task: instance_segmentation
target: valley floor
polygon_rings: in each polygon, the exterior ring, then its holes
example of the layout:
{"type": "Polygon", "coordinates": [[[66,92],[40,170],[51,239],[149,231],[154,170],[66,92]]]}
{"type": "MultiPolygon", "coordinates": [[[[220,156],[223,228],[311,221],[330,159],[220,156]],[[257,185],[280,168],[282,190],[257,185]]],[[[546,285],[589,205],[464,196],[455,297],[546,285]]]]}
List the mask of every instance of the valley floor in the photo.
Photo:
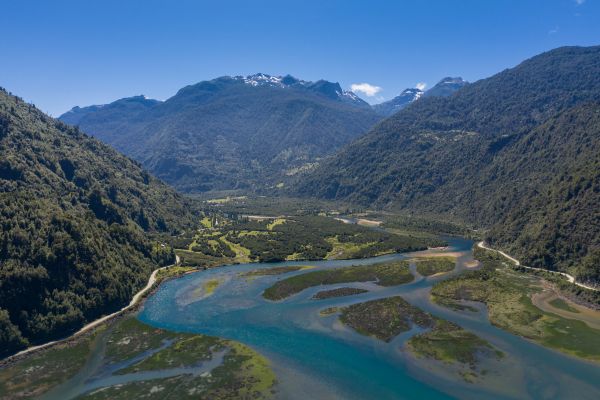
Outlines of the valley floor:
{"type": "MultiPolygon", "coordinates": [[[[198,307],[206,303],[207,311],[221,302],[235,308],[246,303],[274,310],[292,304],[316,307],[308,325],[331,331],[331,338],[359,346],[369,343],[348,334],[349,330],[398,348],[415,371],[402,372],[436,387],[435,381],[421,375],[428,370],[440,379],[439,390],[457,395],[444,381],[459,378],[467,398],[476,393],[495,393],[503,379],[512,379],[506,367],[524,362],[491,331],[467,321],[484,319],[497,328],[575,357],[590,360],[590,376],[595,376],[600,358],[600,313],[573,302],[542,277],[512,268],[520,262],[479,242],[472,258],[463,250],[441,248],[402,255],[394,254],[447,244],[435,230],[426,231],[388,224],[382,216],[317,216],[295,215],[241,220],[222,217],[222,213],[212,212],[205,215],[197,232],[169,239],[177,254],[177,264],[153,271],[146,286],[122,309],[87,325],[68,340],[30,348],[5,361],[0,369],[0,399],[39,397],[46,399],[89,398],[161,398],[168,393],[181,398],[200,396],[214,398],[268,398],[285,392],[287,386],[276,378],[282,366],[271,366],[270,357],[277,352],[271,344],[249,340],[237,326],[238,340],[221,339],[228,328],[205,320],[200,326],[214,326],[207,331],[194,326],[198,307]],[[172,282],[200,281],[197,285],[173,295],[179,310],[197,310],[182,326],[176,314],[165,314],[166,321],[149,318],[160,304],[153,300],[138,319],[131,314],[161,282],[206,268],[211,274],[199,273],[172,282]],[[278,264],[247,264],[275,260],[278,264]],[[306,259],[330,259],[312,263],[306,259]],[[197,333],[175,333],[180,329],[197,333]],[[267,354],[267,359],[254,349],[267,354]]],[[[582,387],[595,384],[586,380],[582,387]]],[[[250,314],[246,318],[264,318],[250,314]]]]}

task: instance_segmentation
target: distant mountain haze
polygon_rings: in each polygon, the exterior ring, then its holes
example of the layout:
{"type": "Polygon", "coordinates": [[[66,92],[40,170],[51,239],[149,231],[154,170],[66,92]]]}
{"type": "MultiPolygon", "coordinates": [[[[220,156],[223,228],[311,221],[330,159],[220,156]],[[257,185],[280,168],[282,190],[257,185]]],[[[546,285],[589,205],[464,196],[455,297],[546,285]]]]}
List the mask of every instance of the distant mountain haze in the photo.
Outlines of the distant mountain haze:
{"type": "Polygon", "coordinates": [[[401,94],[388,101],[378,104],[372,106],[377,113],[383,116],[390,116],[404,108],[421,97],[434,96],[446,97],[451,95],[469,83],[459,77],[455,78],[448,77],[443,79],[430,89],[426,91],[416,88],[405,89],[401,94]]]}
{"type": "Polygon", "coordinates": [[[404,90],[401,94],[388,101],[378,104],[372,106],[375,111],[379,114],[383,116],[390,116],[404,108],[409,104],[417,100],[422,96],[424,92],[417,88],[410,88],[404,90]]]}
{"type": "Polygon", "coordinates": [[[449,96],[453,94],[460,89],[469,83],[460,77],[446,77],[441,80],[434,86],[430,89],[425,92],[424,95],[425,97],[430,96],[434,96],[445,97],[449,96]]]}
{"type": "Polygon", "coordinates": [[[75,108],[59,117],[64,122],[77,125],[83,130],[139,161],[157,176],[184,192],[238,189],[248,190],[277,184],[314,167],[321,157],[329,155],[358,136],[367,132],[380,118],[367,103],[351,92],[343,90],[339,84],[322,80],[314,82],[300,80],[289,75],[281,77],[261,74],[247,76],[223,77],[185,87],[163,103],[138,96],[119,100],[107,105],[75,108]]]}

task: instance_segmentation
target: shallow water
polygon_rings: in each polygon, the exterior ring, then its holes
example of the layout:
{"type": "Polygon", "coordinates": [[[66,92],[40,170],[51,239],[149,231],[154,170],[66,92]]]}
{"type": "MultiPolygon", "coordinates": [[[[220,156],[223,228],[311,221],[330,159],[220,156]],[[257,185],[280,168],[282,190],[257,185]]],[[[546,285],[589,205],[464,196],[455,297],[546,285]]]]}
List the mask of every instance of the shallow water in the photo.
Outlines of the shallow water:
{"type": "MultiPolygon", "coordinates": [[[[380,262],[408,258],[410,254],[395,254],[370,259],[235,265],[195,273],[165,283],[146,302],[138,317],[142,321],[157,327],[179,331],[203,333],[233,339],[251,346],[269,358],[278,377],[278,396],[286,399],[327,398],[365,399],[444,399],[453,397],[479,399],[517,398],[546,399],[600,399],[600,366],[574,359],[505,332],[490,325],[483,306],[480,312],[455,312],[432,304],[428,298],[432,284],[462,270],[473,260],[471,251],[472,241],[450,238],[451,250],[461,252],[456,270],[446,275],[427,278],[419,277],[412,283],[385,289],[371,283],[322,286],[308,289],[283,301],[273,302],[262,299],[261,292],[280,278],[307,272],[299,271],[277,276],[243,277],[239,273],[253,269],[292,265],[312,265],[319,269],[380,262]],[[435,315],[454,322],[486,339],[507,355],[501,362],[489,362],[490,371],[478,384],[467,383],[453,372],[452,367],[413,358],[403,350],[403,343],[419,329],[403,334],[388,343],[362,336],[339,323],[336,314],[321,318],[318,311],[333,306],[341,306],[392,295],[401,295],[409,302],[435,315]],[[320,300],[310,299],[317,291],[344,286],[367,288],[370,292],[352,296],[320,300]],[[194,298],[195,289],[202,286],[206,280],[217,278],[223,282],[210,297],[194,298]]],[[[444,251],[430,250],[421,254],[444,251]]]]}
{"type": "Polygon", "coordinates": [[[92,353],[80,371],[70,379],[41,396],[39,400],[66,400],[78,398],[83,395],[91,393],[98,389],[136,382],[146,381],[154,379],[172,377],[182,375],[190,375],[197,376],[211,371],[222,364],[228,349],[214,352],[210,360],[200,362],[194,366],[173,368],[161,370],[153,370],[119,374],[119,371],[146,359],[173,344],[173,340],[166,339],[159,347],[145,351],[129,359],[113,363],[107,363],[104,357],[108,338],[112,328],[102,333],[94,340],[92,353]]]}

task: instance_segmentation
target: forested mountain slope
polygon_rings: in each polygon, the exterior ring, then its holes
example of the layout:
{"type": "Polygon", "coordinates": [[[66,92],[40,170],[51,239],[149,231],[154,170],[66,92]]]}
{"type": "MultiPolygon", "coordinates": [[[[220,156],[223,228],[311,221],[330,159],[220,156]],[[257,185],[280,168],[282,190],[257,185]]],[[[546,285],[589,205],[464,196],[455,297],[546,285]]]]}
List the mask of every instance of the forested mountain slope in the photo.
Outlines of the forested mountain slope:
{"type": "Polygon", "coordinates": [[[274,185],[302,171],[312,168],[315,162],[367,131],[380,119],[370,107],[351,92],[343,91],[338,84],[325,81],[311,82],[299,80],[290,76],[276,77],[262,74],[243,77],[223,77],[185,87],[168,100],[154,104],[142,103],[140,98],[124,99],[106,106],[73,110],[60,117],[63,121],[77,124],[83,130],[139,161],[154,174],[179,189],[188,192],[235,189],[249,189],[274,185]]]}
{"type": "Polygon", "coordinates": [[[186,200],[142,169],[138,164],[105,145],[71,127],[49,117],[30,105],[0,89],[0,253],[0,356],[5,356],[26,346],[64,336],[104,313],[115,310],[128,303],[133,293],[145,285],[151,271],[159,265],[173,262],[172,251],[152,242],[148,233],[157,232],[175,233],[193,223],[192,207],[186,200]]]}
{"type": "MultiPolygon", "coordinates": [[[[495,76],[467,85],[450,97],[424,97],[376,126],[371,132],[348,146],[325,162],[307,178],[296,184],[295,193],[334,199],[342,199],[370,205],[445,215],[491,229],[489,238],[523,258],[527,264],[549,268],[576,269],[592,257],[598,249],[600,230],[598,208],[590,205],[600,203],[598,188],[598,113],[600,98],[600,47],[565,47],[541,54],[495,76]]],[[[587,273],[580,272],[580,277],[592,279],[586,266],[587,273]]],[[[593,279],[600,279],[595,272],[593,279]]]]}

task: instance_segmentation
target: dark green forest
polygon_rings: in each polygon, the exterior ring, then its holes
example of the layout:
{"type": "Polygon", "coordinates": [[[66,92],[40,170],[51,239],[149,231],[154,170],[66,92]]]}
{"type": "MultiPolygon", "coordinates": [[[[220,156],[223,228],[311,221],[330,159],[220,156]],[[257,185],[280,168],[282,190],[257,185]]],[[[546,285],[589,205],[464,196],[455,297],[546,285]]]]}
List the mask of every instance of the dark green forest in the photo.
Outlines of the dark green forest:
{"type": "Polygon", "coordinates": [[[379,231],[352,224],[346,224],[326,217],[314,216],[300,216],[291,218],[289,222],[278,225],[271,229],[267,228],[269,221],[238,221],[231,226],[228,237],[229,241],[237,243],[251,251],[251,257],[263,262],[280,261],[285,260],[287,256],[295,254],[298,259],[309,260],[317,260],[324,259],[333,248],[329,238],[336,238],[340,243],[358,247],[365,246],[351,253],[353,258],[362,258],[371,257],[385,253],[423,250],[429,247],[443,245],[444,242],[435,238],[418,238],[407,235],[403,236],[391,234],[383,231],[379,231]],[[261,233],[257,235],[237,235],[238,231],[249,231],[261,233]]]}
{"type": "Polygon", "coordinates": [[[193,224],[193,204],[147,173],[136,163],[76,129],[49,117],[20,99],[0,89],[0,223],[2,228],[0,234],[0,356],[5,356],[29,345],[63,337],[81,327],[85,322],[117,309],[128,303],[135,292],[145,285],[151,271],[161,265],[173,263],[174,255],[170,247],[164,247],[152,239],[153,232],[175,234],[193,224]]]}
{"type": "Polygon", "coordinates": [[[544,53],[491,77],[466,86],[449,97],[429,97],[421,99],[379,124],[369,133],[324,162],[310,175],[297,183],[292,191],[296,195],[312,196],[416,213],[441,216],[488,230],[486,240],[513,253],[527,265],[571,271],[581,280],[598,282],[600,278],[597,261],[600,242],[600,194],[599,190],[600,124],[600,47],[564,47],[544,53]]]}

